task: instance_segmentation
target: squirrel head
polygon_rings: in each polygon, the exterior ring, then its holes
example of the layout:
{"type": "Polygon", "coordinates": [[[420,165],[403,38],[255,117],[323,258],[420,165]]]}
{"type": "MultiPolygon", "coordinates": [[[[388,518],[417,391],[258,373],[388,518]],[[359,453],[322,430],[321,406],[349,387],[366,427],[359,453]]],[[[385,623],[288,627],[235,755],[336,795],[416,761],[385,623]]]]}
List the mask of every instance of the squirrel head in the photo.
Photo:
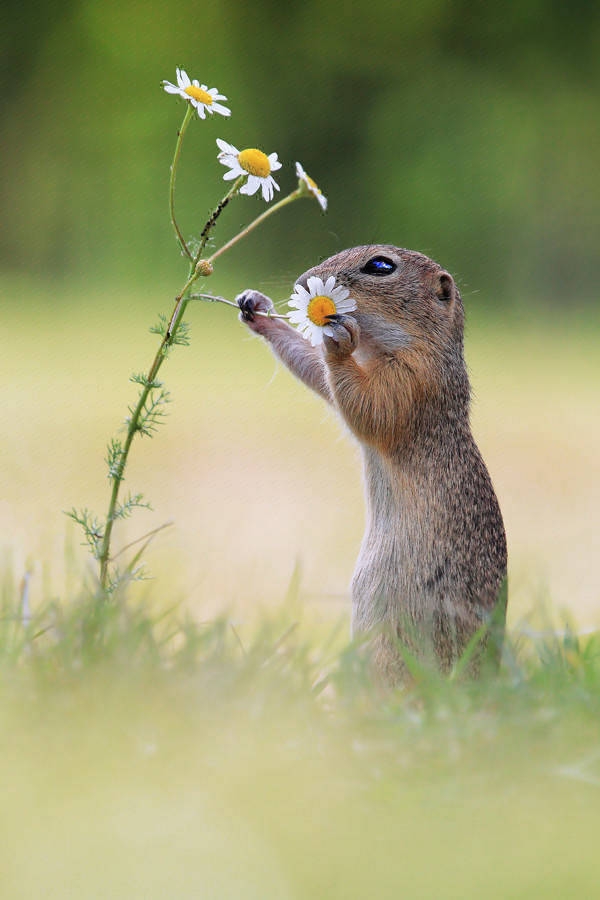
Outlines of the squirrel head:
{"type": "Polygon", "coordinates": [[[421,253],[384,244],[377,244],[357,247],[340,252],[304,273],[297,281],[305,287],[308,277],[315,275],[324,280],[333,274],[337,284],[347,287],[358,308],[351,314],[360,326],[361,333],[359,350],[369,355],[395,354],[404,350],[429,355],[462,354],[464,315],[460,294],[451,275],[435,262],[421,253]]]}

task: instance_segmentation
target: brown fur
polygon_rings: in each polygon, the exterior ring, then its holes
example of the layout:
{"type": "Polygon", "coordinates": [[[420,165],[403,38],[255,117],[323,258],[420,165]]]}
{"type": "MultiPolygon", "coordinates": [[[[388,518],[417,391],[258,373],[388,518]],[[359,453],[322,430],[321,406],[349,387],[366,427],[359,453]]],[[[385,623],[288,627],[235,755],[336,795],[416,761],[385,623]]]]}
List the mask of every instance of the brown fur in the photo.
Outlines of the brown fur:
{"type": "MultiPolygon", "coordinates": [[[[264,295],[249,290],[238,298],[244,322],[270,342],[275,353],[297,377],[335,406],[362,446],[367,504],[367,525],[352,583],[354,633],[371,632],[372,661],[387,680],[396,681],[405,670],[397,639],[415,655],[434,658],[447,671],[493,613],[506,576],[506,542],[502,518],[489,475],[471,433],[469,422],[470,387],[463,357],[463,303],[452,277],[423,254],[386,245],[373,245],[343,251],[305,273],[297,280],[303,285],[311,275],[334,276],[356,301],[357,310],[333,324],[334,338],[325,338],[324,348],[314,348],[284,321],[253,314],[273,306],[264,295]],[[370,260],[381,255],[397,266],[393,273],[379,276],[361,271],[370,260]]],[[[500,633],[504,623],[500,610],[500,633]]]]}

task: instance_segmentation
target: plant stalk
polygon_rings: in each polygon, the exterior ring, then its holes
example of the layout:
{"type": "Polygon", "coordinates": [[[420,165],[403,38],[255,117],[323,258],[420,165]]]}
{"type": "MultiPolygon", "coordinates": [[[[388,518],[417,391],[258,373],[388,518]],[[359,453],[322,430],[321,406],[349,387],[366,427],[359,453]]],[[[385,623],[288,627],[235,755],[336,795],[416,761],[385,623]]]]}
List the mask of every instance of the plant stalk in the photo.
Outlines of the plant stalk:
{"type": "Polygon", "coordinates": [[[106,519],[106,524],[99,556],[100,570],[100,584],[103,591],[107,591],[108,569],[110,558],[110,546],[116,509],[120,487],[123,480],[129,453],[134,436],[139,429],[139,419],[160,369],[175,338],[189,299],[185,296],[191,285],[199,276],[192,266],[189,278],[176,298],[172,316],[150,368],[135,408],[128,422],[127,432],[116,470],[112,478],[113,482],[106,519]]]}
{"type": "Polygon", "coordinates": [[[207,259],[207,263],[211,264],[220,256],[231,248],[240,240],[245,237],[272,214],[292,202],[304,196],[304,192],[298,188],[275,204],[269,207],[254,220],[207,259]]]}
{"type": "MultiPolygon", "coordinates": [[[[120,487],[123,480],[129,453],[134,437],[139,428],[140,417],[169,349],[173,344],[190,298],[188,292],[193,283],[204,274],[198,268],[199,259],[210,234],[224,208],[238,191],[244,178],[239,178],[217,206],[205,225],[202,234],[200,248],[194,258],[180,235],[173,214],[172,219],[175,229],[190,260],[190,268],[188,278],[175,300],[173,311],[164,335],[149,370],[135,408],[128,422],[127,432],[116,470],[114,474],[104,533],[98,558],[100,566],[100,586],[106,595],[108,584],[111,540],[120,487]]],[[[172,171],[170,190],[170,204],[173,200],[174,173],[176,166],[182,137],[191,117],[188,110],[179,133],[172,171]]]]}
{"type": "Polygon", "coordinates": [[[245,176],[240,176],[234,183],[232,187],[222,199],[217,206],[207,221],[201,233],[199,247],[193,261],[194,267],[198,264],[204,250],[212,229],[220,215],[233,197],[237,194],[245,179],[245,176]]]}
{"type": "Polygon", "coordinates": [[[192,254],[180,230],[176,220],[174,206],[174,198],[176,174],[183,139],[188,126],[194,113],[194,108],[188,103],[183,121],[178,133],[173,159],[170,171],[169,192],[169,206],[171,222],[181,249],[188,258],[192,260],[192,254]]]}
{"type": "MultiPolygon", "coordinates": [[[[240,308],[238,304],[223,297],[206,293],[194,293],[189,296],[188,300],[201,300],[214,303],[215,302],[224,304],[232,307],[239,311],[240,308]]],[[[289,319],[289,315],[275,313],[271,311],[264,312],[256,309],[253,314],[271,318],[283,319],[285,320],[289,319]]]]}

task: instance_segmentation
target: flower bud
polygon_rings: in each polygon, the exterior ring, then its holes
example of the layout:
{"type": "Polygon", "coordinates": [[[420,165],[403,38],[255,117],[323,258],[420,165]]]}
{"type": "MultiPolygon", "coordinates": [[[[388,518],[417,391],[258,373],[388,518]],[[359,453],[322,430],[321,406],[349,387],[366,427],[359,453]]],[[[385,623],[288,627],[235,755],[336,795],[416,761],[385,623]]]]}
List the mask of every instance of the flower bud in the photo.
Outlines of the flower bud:
{"type": "Polygon", "coordinates": [[[212,274],[214,270],[212,264],[207,260],[201,260],[197,263],[195,271],[197,275],[204,276],[208,276],[212,274]]]}

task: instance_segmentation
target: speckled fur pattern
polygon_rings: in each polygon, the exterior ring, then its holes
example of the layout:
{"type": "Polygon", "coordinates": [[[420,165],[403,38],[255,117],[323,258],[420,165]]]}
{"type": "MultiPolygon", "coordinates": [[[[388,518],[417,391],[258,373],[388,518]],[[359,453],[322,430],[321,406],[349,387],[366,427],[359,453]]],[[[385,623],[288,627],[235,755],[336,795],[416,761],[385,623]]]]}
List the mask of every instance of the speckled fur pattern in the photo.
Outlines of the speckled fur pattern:
{"type": "Polygon", "coordinates": [[[306,272],[297,281],[304,286],[311,275],[334,276],[356,301],[357,310],[332,322],[334,337],[325,339],[323,348],[313,348],[286,322],[253,314],[271,308],[271,301],[256,291],[247,291],[238,298],[243,322],[270,342],[275,353],[298,378],[333,404],[362,447],[367,511],[366,529],[352,581],[353,633],[370,632],[373,664],[386,681],[397,681],[405,672],[398,642],[420,658],[432,657],[443,670],[449,670],[477,631],[492,617],[506,575],[507,553],[503,520],[490,478],[471,432],[469,421],[470,388],[463,356],[463,303],[452,277],[436,263],[422,254],[388,245],[370,245],[343,251],[306,272]],[[368,262],[382,256],[396,266],[389,275],[370,274],[368,262]]]}

